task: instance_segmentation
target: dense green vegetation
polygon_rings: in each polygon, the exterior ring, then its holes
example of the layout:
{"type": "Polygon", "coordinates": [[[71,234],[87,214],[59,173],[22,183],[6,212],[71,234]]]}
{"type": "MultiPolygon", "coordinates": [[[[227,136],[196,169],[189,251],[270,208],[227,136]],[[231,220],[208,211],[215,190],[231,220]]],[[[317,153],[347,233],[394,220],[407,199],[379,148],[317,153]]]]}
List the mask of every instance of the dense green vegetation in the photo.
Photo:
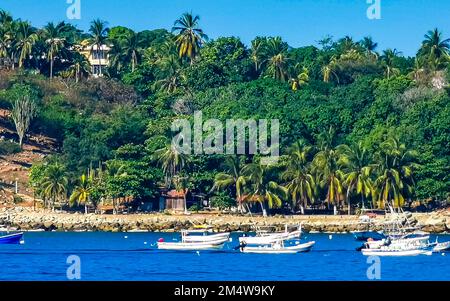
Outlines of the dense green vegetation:
{"type": "Polygon", "coordinates": [[[13,19],[7,12],[0,12],[0,105],[10,110],[20,98],[35,101],[37,109],[29,130],[55,137],[60,143],[60,152],[31,168],[30,184],[49,206],[68,200],[73,205],[97,204],[102,200],[113,202],[115,208],[119,200],[131,200],[135,206],[158,197],[160,186],[169,186],[180,191],[208,193],[216,207],[227,208],[234,202],[241,210],[256,202],[265,210],[272,208],[304,209],[311,206],[328,208],[333,204],[342,208],[349,203],[354,207],[370,206],[383,207],[388,202],[400,207],[418,200],[448,200],[450,191],[450,99],[448,86],[450,41],[437,29],[428,32],[415,57],[405,57],[395,49],[379,50],[370,36],[356,42],[350,36],[335,40],[329,36],[320,41],[320,46],[291,47],[279,37],[256,37],[248,47],[236,37],[226,37],[210,40],[200,26],[200,18],[187,13],[175,22],[172,32],[161,29],[136,32],[124,27],[108,28],[108,24],[100,20],[93,21],[89,32],[85,33],[66,23],[50,24],[38,30],[26,21],[13,19]],[[278,165],[261,166],[258,156],[229,157],[221,155],[186,156],[178,153],[170,146],[172,120],[182,117],[191,118],[195,110],[202,110],[204,119],[279,119],[282,157],[278,165]],[[102,78],[89,78],[89,63],[76,49],[83,39],[94,45],[111,44],[110,65],[102,78]]]}

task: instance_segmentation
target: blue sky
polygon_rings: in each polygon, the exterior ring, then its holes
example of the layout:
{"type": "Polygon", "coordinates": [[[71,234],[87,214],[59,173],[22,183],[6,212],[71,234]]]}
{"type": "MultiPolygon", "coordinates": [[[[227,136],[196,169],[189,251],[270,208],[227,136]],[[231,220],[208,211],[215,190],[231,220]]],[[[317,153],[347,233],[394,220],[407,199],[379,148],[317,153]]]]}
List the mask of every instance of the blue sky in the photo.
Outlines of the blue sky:
{"type": "MultiPolygon", "coordinates": [[[[122,25],[137,30],[163,28],[170,29],[174,20],[187,11],[201,15],[201,26],[211,39],[220,36],[239,36],[247,45],[257,35],[275,36],[279,35],[292,46],[296,47],[313,44],[328,34],[337,38],[348,35],[358,40],[367,35],[372,36],[375,41],[379,42],[379,50],[387,48],[396,48],[406,55],[414,55],[419,47],[425,33],[436,26],[444,32],[444,37],[450,37],[450,0],[381,0],[381,20],[368,20],[366,13],[369,6],[366,2],[376,0],[190,0],[81,0],[81,20],[70,21],[85,31],[93,19],[100,18],[108,21],[110,26],[122,25]]],[[[36,26],[41,26],[50,21],[69,21],[66,17],[67,0],[0,0],[0,7],[12,13],[15,17],[31,21],[36,26]]]]}

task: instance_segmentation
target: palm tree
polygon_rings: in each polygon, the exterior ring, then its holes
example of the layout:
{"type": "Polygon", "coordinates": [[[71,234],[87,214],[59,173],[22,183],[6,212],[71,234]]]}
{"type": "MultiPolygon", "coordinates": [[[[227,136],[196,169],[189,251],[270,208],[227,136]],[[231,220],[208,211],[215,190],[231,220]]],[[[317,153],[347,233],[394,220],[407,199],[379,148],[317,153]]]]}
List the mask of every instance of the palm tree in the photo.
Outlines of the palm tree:
{"type": "Polygon", "coordinates": [[[339,77],[337,73],[337,71],[339,67],[339,65],[337,57],[333,55],[331,58],[329,63],[322,68],[323,80],[323,81],[327,83],[330,82],[331,78],[334,77],[339,84],[339,77]]]}
{"type": "Polygon", "coordinates": [[[52,21],[43,28],[45,42],[48,48],[47,53],[47,58],[50,62],[50,81],[53,77],[53,69],[55,56],[57,56],[63,47],[65,47],[66,40],[64,36],[63,36],[67,29],[67,25],[65,22],[61,22],[55,25],[52,21]]]}
{"type": "MultiPolygon", "coordinates": [[[[125,165],[120,162],[115,160],[111,160],[106,162],[105,167],[105,175],[109,178],[113,180],[113,181],[118,179],[118,178],[126,176],[127,174],[124,169],[125,169],[125,165]]],[[[113,213],[116,214],[117,212],[116,200],[116,196],[112,195],[110,195],[112,199],[113,205],[113,213]]],[[[100,173],[104,172],[102,172],[100,168],[100,173]]]]}
{"type": "Polygon", "coordinates": [[[368,198],[372,191],[372,186],[371,175],[373,167],[371,164],[371,159],[366,148],[363,147],[361,142],[356,145],[349,146],[345,145],[338,146],[342,155],[339,163],[342,167],[344,172],[343,183],[347,188],[347,192],[346,196],[349,207],[348,211],[351,215],[350,194],[356,190],[356,195],[361,195],[361,203],[363,210],[365,206],[364,198],[368,198]]]}
{"type": "Polygon", "coordinates": [[[85,209],[85,214],[87,214],[87,205],[89,201],[89,198],[92,188],[91,186],[92,182],[89,176],[89,179],[84,173],[80,178],[79,184],[76,186],[69,199],[69,203],[72,205],[76,203],[79,205],[83,204],[85,209]]]}
{"type": "Polygon", "coordinates": [[[124,56],[131,64],[131,69],[133,73],[140,57],[141,47],[141,42],[139,34],[138,34],[133,31],[132,31],[126,35],[124,41],[123,46],[123,50],[124,56]]]}
{"type": "Polygon", "coordinates": [[[226,171],[224,172],[218,173],[215,177],[213,189],[223,190],[234,186],[235,190],[236,202],[238,205],[239,212],[243,211],[242,200],[243,202],[243,190],[246,184],[247,180],[243,173],[241,163],[238,157],[232,156],[226,156],[225,161],[226,171]]]}
{"type": "Polygon", "coordinates": [[[384,66],[385,70],[385,76],[389,79],[392,75],[396,75],[400,73],[399,69],[395,67],[395,58],[400,55],[401,55],[401,52],[400,52],[395,49],[387,49],[383,51],[383,55],[381,56],[381,60],[384,66]]]}
{"type": "Polygon", "coordinates": [[[52,200],[52,209],[54,209],[54,206],[59,197],[63,197],[66,192],[67,187],[68,183],[68,179],[67,179],[64,166],[59,163],[55,163],[47,167],[43,180],[42,184],[44,196],[52,200]]]}
{"type": "Polygon", "coordinates": [[[377,165],[376,167],[379,175],[375,181],[374,185],[376,188],[377,195],[375,196],[375,200],[381,208],[386,204],[392,205],[395,208],[399,208],[404,205],[405,197],[412,196],[415,184],[413,172],[418,165],[415,162],[417,155],[416,151],[408,150],[405,145],[406,144],[400,143],[398,139],[394,137],[390,137],[380,145],[380,151],[376,154],[377,160],[377,165]]]}
{"type": "Polygon", "coordinates": [[[286,81],[288,76],[288,65],[290,60],[287,55],[288,47],[287,43],[283,42],[280,37],[276,37],[268,39],[267,44],[264,55],[265,57],[263,63],[266,67],[266,71],[270,77],[274,78],[279,80],[286,81]]]}
{"type": "Polygon", "coordinates": [[[182,64],[180,60],[177,56],[172,55],[168,55],[158,60],[157,64],[162,72],[162,78],[154,82],[154,90],[158,89],[164,91],[168,93],[172,93],[176,92],[179,87],[182,86],[182,82],[185,77],[182,72],[182,64]]]}
{"type": "Polygon", "coordinates": [[[288,193],[291,197],[294,207],[298,205],[300,206],[301,213],[304,214],[304,209],[308,206],[308,201],[313,202],[314,200],[315,179],[308,171],[307,165],[309,156],[312,148],[306,145],[302,142],[299,141],[293,145],[289,151],[287,170],[282,174],[282,178],[288,181],[286,187],[288,193]]]}
{"type": "Polygon", "coordinates": [[[28,22],[21,21],[17,23],[17,36],[16,47],[19,53],[19,69],[23,66],[24,61],[28,58],[32,51],[34,45],[38,38],[38,36],[36,33],[36,29],[31,26],[28,22]]]}
{"type": "Polygon", "coordinates": [[[93,21],[92,20],[89,31],[91,35],[90,41],[91,45],[91,51],[96,53],[99,65],[99,75],[102,75],[102,66],[101,61],[103,57],[102,55],[103,51],[103,45],[105,45],[107,41],[107,36],[109,29],[107,26],[107,22],[97,19],[93,21]]]}
{"type": "Polygon", "coordinates": [[[4,58],[8,57],[8,53],[10,48],[11,42],[11,37],[9,32],[8,29],[2,26],[0,26],[0,58],[4,58]]]}
{"type": "Polygon", "coordinates": [[[287,192],[285,188],[280,185],[274,180],[275,176],[272,172],[272,167],[258,163],[252,163],[243,167],[242,172],[244,176],[248,179],[248,182],[251,186],[252,195],[248,200],[258,202],[261,206],[262,211],[264,216],[267,216],[267,212],[265,208],[264,204],[267,204],[268,208],[281,207],[282,203],[282,200],[286,198],[287,192]]]}
{"type": "Polygon", "coordinates": [[[83,75],[86,76],[91,72],[91,70],[89,62],[84,55],[81,54],[77,52],[74,52],[72,57],[70,61],[70,65],[69,68],[70,76],[74,77],[77,84],[79,82],[83,75]]]}
{"type": "Polygon", "coordinates": [[[370,37],[364,37],[363,40],[361,40],[360,44],[364,49],[367,55],[372,55],[376,57],[379,55],[375,51],[378,45],[378,43],[374,42],[372,38],[370,37]]]}
{"type": "Polygon", "coordinates": [[[313,160],[313,170],[317,173],[319,180],[320,187],[327,187],[326,201],[327,205],[333,204],[336,212],[336,206],[342,199],[343,188],[342,181],[343,173],[340,169],[339,163],[341,156],[340,150],[334,147],[335,131],[330,127],[329,131],[319,134],[320,148],[319,146],[320,151],[316,154],[313,160]]]}
{"type": "Polygon", "coordinates": [[[299,87],[309,82],[309,72],[308,68],[300,66],[301,65],[297,63],[294,67],[292,72],[294,76],[294,77],[290,79],[291,85],[291,87],[293,91],[297,91],[299,87]]]}
{"type": "Polygon", "coordinates": [[[252,41],[251,44],[251,53],[250,55],[252,60],[254,64],[255,70],[257,72],[261,71],[260,70],[264,55],[265,47],[267,40],[263,38],[258,37],[252,41]]]}
{"type": "Polygon", "coordinates": [[[204,42],[208,39],[207,35],[198,26],[200,18],[198,15],[194,16],[190,13],[184,13],[180,18],[175,21],[172,31],[177,33],[175,40],[178,50],[180,58],[184,57],[188,57],[192,65],[194,60],[197,57],[200,51],[200,48],[204,42]]]}
{"type": "Polygon", "coordinates": [[[172,178],[178,174],[185,166],[188,162],[189,158],[188,155],[184,154],[178,150],[178,148],[172,144],[170,144],[165,147],[161,149],[156,151],[154,155],[158,162],[162,167],[165,177],[166,185],[170,185],[172,178]]]}
{"type": "Polygon", "coordinates": [[[436,27],[434,30],[430,30],[425,36],[421,49],[419,51],[419,55],[426,57],[429,62],[433,63],[436,61],[442,61],[449,62],[450,44],[450,39],[444,39],[442,33],[436,27]]]}

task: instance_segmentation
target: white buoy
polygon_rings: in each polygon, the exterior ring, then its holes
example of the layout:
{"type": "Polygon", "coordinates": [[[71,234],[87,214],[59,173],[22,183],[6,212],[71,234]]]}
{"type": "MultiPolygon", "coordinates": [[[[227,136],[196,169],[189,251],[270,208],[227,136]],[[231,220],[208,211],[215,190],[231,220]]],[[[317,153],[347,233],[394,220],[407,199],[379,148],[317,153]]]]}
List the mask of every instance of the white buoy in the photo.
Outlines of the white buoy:
{"type": "Polygon", "coordinates": [[[229,241],[230,242],[234,241],[233,240],[230,236],[229,241]]]}
{"type": "Polygon", "coordinates": [[[147,245],[147,242],[144,242],[145,245],[147,245]]]}
{"type": "Polygon", "coordinates": [[[199,257],[200,256],[200,252],[198,251],[196,251],[196,253],[199,257]]]}
{"type": "Polygon", "coordinates": [[[333,237],[330,233],[329,238],[331,241],[333,237]]]}
{"type": "Polygon", "coordinates": [[[124,236],[125,239],[129,238],[127,237],[129,236],[124,236]]]}

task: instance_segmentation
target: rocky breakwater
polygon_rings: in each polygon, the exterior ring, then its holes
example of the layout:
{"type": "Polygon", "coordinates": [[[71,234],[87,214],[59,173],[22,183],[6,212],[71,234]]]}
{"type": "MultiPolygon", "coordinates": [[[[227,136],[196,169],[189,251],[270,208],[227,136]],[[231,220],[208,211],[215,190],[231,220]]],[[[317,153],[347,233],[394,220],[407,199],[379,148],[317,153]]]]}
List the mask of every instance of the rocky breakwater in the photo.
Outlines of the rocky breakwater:
{"type": "MultiPolygon", "coordinates": [[[[48,211],[35,212],[28,208],[17,207],[8,209],[0,209],[0,225],[23,231],[29,230],[64,231],[99,231],[116,232],[139,231],[166,232],[175,232],[184,229],[192,228],[196,225],[209,225],[216,231],[251,231],[254,226],[272,226],[279,231],[283,230],[286,224],[294,226],[301,224],[304,230],[308,232],[329,232],[340,233],[363,229],[359,223],[357,216],[287,216],[255,217],[214,214],[171,215],[159,213],[151,214],[109,215],[102,215],[74,213],[59,213],[48,211]]],[[[430,214],[416,214],[412,217],[417,221],[422,230],[434,233],[448,232],[450,227],[449,210],[430,214]]],[[[375,219],[375,229],[381,230],[385,220],[382,216],[375,219]]]]}

